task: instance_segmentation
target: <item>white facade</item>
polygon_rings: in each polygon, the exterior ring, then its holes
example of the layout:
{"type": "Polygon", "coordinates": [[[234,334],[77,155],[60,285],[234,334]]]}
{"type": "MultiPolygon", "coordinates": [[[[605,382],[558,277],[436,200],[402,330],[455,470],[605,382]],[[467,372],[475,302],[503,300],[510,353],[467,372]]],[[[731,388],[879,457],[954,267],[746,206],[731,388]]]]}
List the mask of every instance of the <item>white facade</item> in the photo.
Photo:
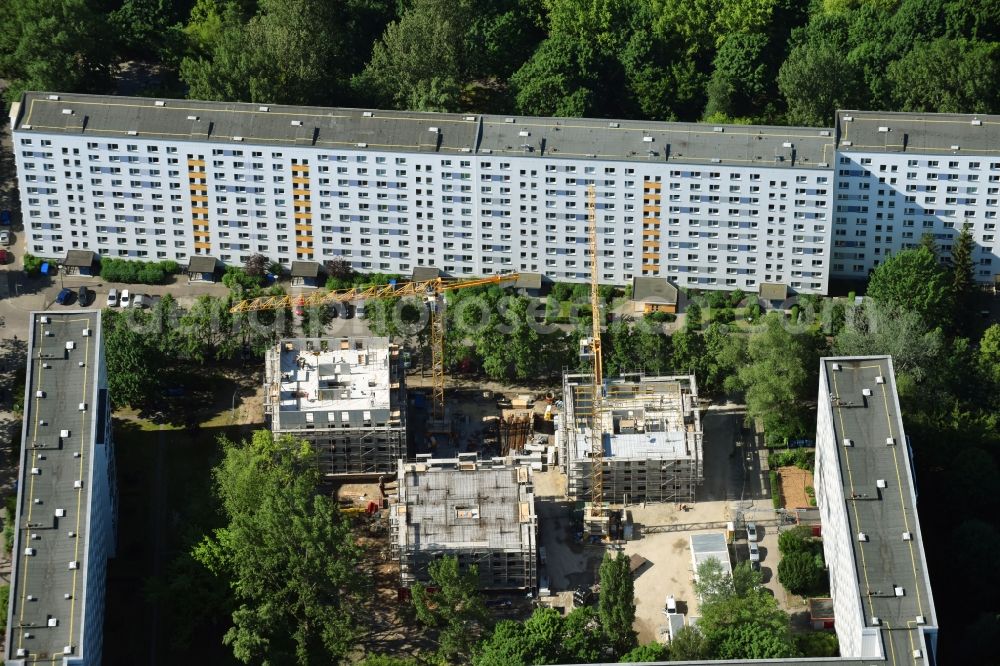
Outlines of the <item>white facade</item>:
{"type": "Polygon", "coordinates": [[[665,276],[684,287],[756,291],[762,282],[780,282],[801,293],[827,293],[830,277],[862,278],[888,254],[916,244],[924,233],[934,233],[947,254],[952,236],[968,222],[976,235],[976,279],[992,282],[1000,256],[995,224],[1000,163],[989,158],[994,123],[972,125],[974,116],[947,116],[954,125],[982,133],[958,137],[926,123],[927,115],[840,113],[837,129],[526,118],[239,105],[204,102],[28,93],[11,114],[23,216],[31,254],[59,259],[70,249],[89,249],[107,257],[185,262],[193,255],[210,255],[232,265],[257,252],[278,261],[347,259],[358,271],[405,273],[429,265],[453,275],[486,275],[506,271],[539,272],[558,282],[589,280],[586,189],[596,186],[601,281],[626,285],[635,276],[665,276]],[[899,145],[850,139],[849,124],[920,123],[899,145]]]}

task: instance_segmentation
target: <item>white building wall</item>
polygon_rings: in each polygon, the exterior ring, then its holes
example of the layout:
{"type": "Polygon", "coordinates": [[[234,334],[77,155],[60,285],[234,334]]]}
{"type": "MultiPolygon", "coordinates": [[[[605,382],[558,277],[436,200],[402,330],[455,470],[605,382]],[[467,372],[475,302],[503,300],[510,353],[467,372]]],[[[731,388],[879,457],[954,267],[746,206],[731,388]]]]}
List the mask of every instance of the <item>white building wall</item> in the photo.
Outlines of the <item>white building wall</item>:
{"type": "Polygon", "coordinates": [[[405,153],[150,140],[15,131],[14,142],[29,253],[58,258],[71,249],[92,249],[103,256],[147,260],[172,259],[184,263],[195,254],[211,255],[233,265],[258,252],[278,261],[346,259],[360,271],[409,273],[416,266],[434,266],[454,275],[483,275],[507,271],[541,272],[558,281],[589,280],[586,205],[586,186],[595,184],[600,231],[599,254],[601,281],[626,285],[634,275],[666,275],[685,287],[756,290],[761,282],[782,282],[801,292],[827,292],[830,262],[832,169],[747,167],[467,154],[405,153]]]}
{"type": "Polygon", "coordinates": [[[982,282],[992,282],[994,274],[1000,272],[1000,238],[997,231],[997,216],[1000,209],[1000,164],[996,156],[873,152],[838,152],[833,234],[832,274],[836,277],[864,279],[885,258],[901,250],[916,247],[924,234],[933,234],[944,258],[949,257],[954,240],[965,223],[969,225],[976,244],[973,255],[975,278],[982,282]]]}
{"type": "Polygon", "coordinates": [[[814,484],[817,502],[821,515],[824,555],[829,570],[830,590],[834,603],[835,625],[841,656],[848,657],[874,656],[863,654],[863,634],[865,623],[851,541],[852,535],[848,519],[838,454],[833,422],[833,414],[825,364],[821,364],[817,418],[816,459],[814,484]]]}

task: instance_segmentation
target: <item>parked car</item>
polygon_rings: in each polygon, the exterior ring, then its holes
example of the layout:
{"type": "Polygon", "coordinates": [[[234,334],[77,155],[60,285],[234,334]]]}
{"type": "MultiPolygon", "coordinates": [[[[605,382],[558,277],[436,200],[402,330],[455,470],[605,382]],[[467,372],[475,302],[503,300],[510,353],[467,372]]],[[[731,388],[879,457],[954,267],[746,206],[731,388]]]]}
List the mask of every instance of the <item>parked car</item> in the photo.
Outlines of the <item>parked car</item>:
{"type": "Polygon", "coordinates": [[[756,542],[759,540],[757,528],[755,523],[751,522],[746,524],[747,538],[749,542],[756,542]]]}
{"type": "Polygon", "coordinates": [[[748,544],[749,548],[749,558],[752,566],[754,562],[759,564],[760,560],[760,552],[759,547],[756,542],[751,542],[748,544]]]}
{"type": "Polygon", "coordinates": [[[132,308],[136,308],[145,309],[151,307],[151,301],[149,296],[142,294],[136,294],[131,297],[132,308]]]}
{"type": "Polygon", "coordinates": [[[2,230],[0,233],[0,244],[5,245],[10,245],[12,242],[12,233],[6,230],[2,230]]]}
{"type": "Polygon", "coordinates": [[[121,291],[120,304],[122,308],[128,308],[130,304],[131,298],[130,292],[127,288],[121,291]]]}
{"type": "Polygon", "coordinates": [[[67,305],[71,302],[73,293],[71,289],[67,288],[63,288],[57,296],[56,301],[58,303],[61,305],[67,305]]]}
{"type": "Polygon", "coordinates": [[[117,307],[119,304],[119,294],[117,288],[112,288],[109,292],[107,298],[107,307],[117,307]]]}
{"type": "Polygon", "coordinates": [[[5,226],[10,225],[12,220],[10,210],[2,210],[0,213],[0,224],[5,226]]]}
{"type": "Polygon", "coordinates": [[[588,604],[592,597],[592,592],[590,588],[585,586],[578,586],[573,593],[573,599],[576,606],[582,606],[588,604]]]}
{"type": "Polygon", "coordinates": [[[11,258],[10,253],[4,249],[0,249],[0,264],[5,264],[9,262],[11,258]]]}
{"type": "Polygon", "coordinates": [[[86,307],[90,302],[90,291],[86,287],[82,286],[78,290],[78,302],[81,307],[86,307]]]}

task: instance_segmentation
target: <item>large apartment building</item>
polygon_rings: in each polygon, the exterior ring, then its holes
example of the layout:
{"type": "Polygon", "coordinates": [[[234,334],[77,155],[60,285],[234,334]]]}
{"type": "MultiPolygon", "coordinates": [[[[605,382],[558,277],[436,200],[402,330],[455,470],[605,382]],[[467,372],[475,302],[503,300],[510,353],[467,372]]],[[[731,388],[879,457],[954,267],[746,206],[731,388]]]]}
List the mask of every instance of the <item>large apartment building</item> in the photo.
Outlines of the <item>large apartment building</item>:
{"type": "Polygon", "coordinates": [[[955,116],[933,120],[901,114],[841,113],[835,129],[492,116],[282,106],[28,92],[10,111],[29,252],[58,259],[71,250],[93,250],[103,256],[151,260],[210,256],[232,265],[257,252],[283,263],[347,259],[357,270],[404,273],[432,265],[451,275],[486,275],[508,271],[543,273],[557,281],[586,281],[590,274],[585,190],[594,185],[599,227],[599,276],[606,283],[627,284],[636,276],[665,276],[684,287],[757,291],[761,283],[782,283],[797,292],[826,293],[830,277],[863,277],[887,253],[931,232],[947,247],[960,219],[975,226],[980,280],[992,280],[991,266],[1000,249],[992,234],[988,183],[968,185],[974,169],[1000,176],[1000,162],[989,161],[1000,121],[989,117],[955,116]],[[965,192],[929,194],[943,177],[960,174],[965,192]],[[870,124],[884,141],[860,140],[870,124]]]}
{"type": "Polygon", "coordinates": [[[31,314],[26,388],[9,605],[4,659],[11,665],[46,663],[66,666],[102,663],[107,561],[116,552],[117,496],[115,458],[99,311],[66,311],[58,313],[36,312],[31,314]]]}

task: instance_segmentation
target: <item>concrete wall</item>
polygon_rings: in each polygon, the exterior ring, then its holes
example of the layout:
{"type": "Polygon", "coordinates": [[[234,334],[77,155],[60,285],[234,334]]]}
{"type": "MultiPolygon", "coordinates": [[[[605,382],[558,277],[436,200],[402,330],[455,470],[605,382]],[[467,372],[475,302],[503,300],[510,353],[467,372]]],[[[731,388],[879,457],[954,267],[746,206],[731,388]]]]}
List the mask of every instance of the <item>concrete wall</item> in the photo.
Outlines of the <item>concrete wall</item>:
{"type": "Polygon", "coordinates": [[[851,539],[856,538],[851,532],[843,489],[837,446],[841,445],[836,439],[833,422],[833,414],[825,364],[821,364],[817,420],[816,454],[814,486],[822,523],[824,556],[829,568],[830,590],[834,602],[835,626],[842,657],[873,656],[862,654],[862,635],[865,630],[864,613],[858,587],[858,578],[854,560],[851,539]]]}

